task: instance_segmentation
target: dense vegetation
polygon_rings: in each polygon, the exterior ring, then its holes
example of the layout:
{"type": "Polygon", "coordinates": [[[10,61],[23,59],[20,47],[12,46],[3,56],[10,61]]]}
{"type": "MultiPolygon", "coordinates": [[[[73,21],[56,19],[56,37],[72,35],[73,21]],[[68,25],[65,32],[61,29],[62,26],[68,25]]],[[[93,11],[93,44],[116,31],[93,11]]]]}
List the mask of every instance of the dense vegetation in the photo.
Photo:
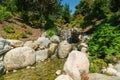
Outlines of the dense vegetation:
{"type": "Polygon", "coordinates": [[[85,28],[89,26],[90,26],[94,27],[88,32],[90,33],[92,38],[88,41],[90,56],[90,61],[92,62],[90,70],[92,72],[99,72],[101,68],[106,67],[108,63],[112,63],[117,62],[118,59],[120,59],[120,4],[118,4],[120,1],[118,0],[97,0],[89,2],[90,1],[85,0],[81,0],[81,3],[76,6],[76,11],[74,15],[75,16],[79,15],[83,16],[82,23],[81,21],[80,27],[85,28]]]}
{"type": "MultiPolygon", "coordinates": [[[[53,36],[58,27],[60,27],[64,25],[67,25],[73,27],[77,27],[81,29],[79,30],[82,30],[90,26],[92,26],[92,29],[86,32],[92,36],[92,38],[88,42],[90,55],[91,67],[91,72],[99,72],[100,68],[108,66],[107,65],[107,63],[111,63],[116,62],[119,58],[120,60],[120,4],[120,0],[80,0],[80,3],[76,6],[76,10],[74,14],[71,17],[70,13],[69,4],[63,5],[61,3],[62,0],[1,0],[0,3],[0,23],[2,23],[2,21],[8,20],[15,16],[19,17],[23,20],[25,24],[22,25],[23,28],[26,28],[26,24],[30,25],[33,27],[38,28],[42,28],[46,29],[49,36],[53,36]]],[[[18,32],[16,31],[8,25],[4,27],[5,32],[10,33],[14,33],[18,32]]],[[[32,35],[32,33],[31,31],[27,31],[27,32],[16,35],[17,38],[19,36],[24,38],[27,37],[26,34],[32,35]]],[[[12,22],[16,23],[13,19],[12,22]]]]}

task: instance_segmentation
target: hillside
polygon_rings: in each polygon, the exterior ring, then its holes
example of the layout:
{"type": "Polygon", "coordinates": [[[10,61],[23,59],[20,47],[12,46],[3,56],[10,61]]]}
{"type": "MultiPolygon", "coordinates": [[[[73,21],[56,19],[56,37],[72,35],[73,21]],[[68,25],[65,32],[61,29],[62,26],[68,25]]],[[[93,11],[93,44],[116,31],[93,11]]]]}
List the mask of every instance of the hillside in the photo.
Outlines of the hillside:
{"type": "Polygon", "coordinates": [[[35,40],[36,39],[41,35],[42,31],[42,30],[38,28],[39,29],[33,28],[30,26],[24,23],[23,20],[17,17],[15,17],[7,21],[2,21],[4,22],[0,23],[0,37],[2,37],[6,39],[18,39],[24,41],[31,40],[35,40]],[[7,26],[12,27],[14,31],[15,32],[9,32],[10,29],[7,28],[8,32],[5,30],[6,25],[7,26]]]}

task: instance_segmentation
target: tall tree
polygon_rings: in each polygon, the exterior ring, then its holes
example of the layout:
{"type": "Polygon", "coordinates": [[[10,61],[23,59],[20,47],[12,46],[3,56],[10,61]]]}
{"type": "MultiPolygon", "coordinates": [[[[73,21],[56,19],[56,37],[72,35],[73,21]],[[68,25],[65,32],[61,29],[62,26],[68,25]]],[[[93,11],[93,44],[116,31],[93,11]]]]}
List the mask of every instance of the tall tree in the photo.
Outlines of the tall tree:
{"type": "Polygon", "coordinates": [[[66,5],[63,7],[62,15],[62,19],[66,20],[65,21],[65,23],[69,23],[70,21],[70,17],[71,17],[70,13],[70,9],[68,4],[64,4],[66,5]]]}
{"type": "Polygon", "coordinates": [[[81,0],[79,4],[76,6],[76,10],[74,14],[74,15],[81,14],[84,16],[90,13],[91,8],[90,7],[90,3],[86,0],[81,0]]]}

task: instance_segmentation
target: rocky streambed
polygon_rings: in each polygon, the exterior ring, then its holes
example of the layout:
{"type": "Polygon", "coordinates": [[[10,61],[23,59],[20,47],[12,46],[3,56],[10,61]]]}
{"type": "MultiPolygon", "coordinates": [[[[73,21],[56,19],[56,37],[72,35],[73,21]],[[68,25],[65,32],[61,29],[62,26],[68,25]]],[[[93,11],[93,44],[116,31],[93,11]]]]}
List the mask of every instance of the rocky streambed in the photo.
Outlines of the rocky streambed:
{"type": "Polygon", "coordinates": [[[62,70],[64,64],[66,59],[62,59],[54,58],[55,59],[50,59],[46,60],[43,62],[39,62],[30,67],[25,67],[27,68],[20,69],[15,72],[10,72],[0,77],[0,80],[53,80],[57,77],[56,72],[58,70],[62,70]]]}

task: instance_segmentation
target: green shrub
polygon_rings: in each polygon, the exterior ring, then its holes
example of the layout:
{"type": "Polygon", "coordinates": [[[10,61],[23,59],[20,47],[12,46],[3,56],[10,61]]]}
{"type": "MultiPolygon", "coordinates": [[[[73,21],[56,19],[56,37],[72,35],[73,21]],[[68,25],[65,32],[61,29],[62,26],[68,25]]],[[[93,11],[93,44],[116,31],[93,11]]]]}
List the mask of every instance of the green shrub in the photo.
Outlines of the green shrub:
{"type": "Polygon", "coordinates": [[[3,20],[7,20],[11,18],[12,18],[12,13],[8,11],[7,11],[6,7],[4,7],[0,6],[0,22],[5,21],[3,20]]]}
{"type": "Polygon", "coordinates": [[[96,58],[101,58],[108,63],[113,62],[113,56],[117,58],[120,58],[120,33],[119,26],[111,26],[110,24],[104,23],[106,24],[102,24],[98,26],[97,27],[95,31],[92,35],[92,37],[90,41],[88,43],[89,47],[89,51],[90,51],[92,57],[94,56],[96,58]]]}
{"type": "Polygon", "coordinates": [[[55,35],[55,32],[52,30],[48,30],[47,33],[48,36],[53,37],[51,36],[55,35]]]}
{"type": "Polygon", "coordinates": [[[4,26],[4,31],[8,33],[15,33],[15,31],[13,27],[9,26],[4,26]]]}
{"type": "Polygon", "coordinates": [[[21,38],[27,38],[27,34],[25,33],[21,33],[20,36],[21,34],[21,38]]]}
{"type": "Polygon", "coordinates": [[[17,34],[12,34],[14,33],[10,34],[6,34],[8,35],[4,38],[11,39],[21,39],[21,35],[16,33],[17,34]]]}
{"type": "Polygon", "coordinates": [[[26,31],[26,34],[32,35],[33,34],[32,31],[28,31],[30,30],[26,31]]]}
{"type": "Polygon", "coordinates": [[[21,26],[23,28],[27,28],[27,25],[23,23],[21,26]]]}
{"type": "Polygon", "coordinates": [[[92,62],[90,66],[90,72],[94,73],[95,72],[100,72],[101,69],[105,67],[107,67],[107,66],[106,62],[102,59],[98,59],[92,58],[94,59],[90,60],[92,62]]]}

